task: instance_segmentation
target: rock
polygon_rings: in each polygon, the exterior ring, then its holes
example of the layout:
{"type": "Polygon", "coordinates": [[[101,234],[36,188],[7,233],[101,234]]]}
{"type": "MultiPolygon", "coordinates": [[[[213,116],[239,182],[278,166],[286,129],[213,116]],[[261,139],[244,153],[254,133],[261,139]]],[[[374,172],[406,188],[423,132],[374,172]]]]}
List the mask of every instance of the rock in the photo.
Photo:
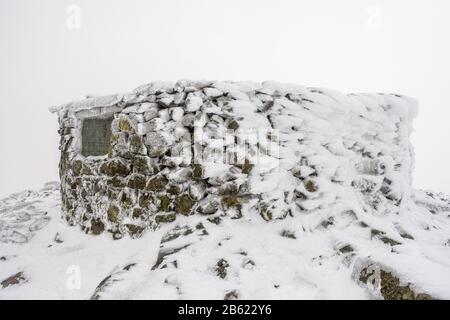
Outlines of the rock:
{"type": "Polygon", "coordinates": [[[131,237],[136,238],[140,237],[144,231],[145,229],[144,227],[137,225],[131,224],[127,224],[126,226],[131,237]]]}
{"type": "Polygon", "coordinates": [[[237,121],[236,120],[232,120],[228,125],[227,128],[231,130],[235,130],[239,129],[239,125],[237,121]]]}
{"type": "Polygon", "coordinates": [[[354,252],[354,248],[350,245],[345,245],[341,247],[338,250],[340,253],[345,255],[345,254],[354,252]]]}
{"type": "Polygon", "coordinates": [[[204,88],[203,91],[204,92],[206,96],[215,98],[223,95],[223,92],[219,90],[216,88],[204,88]]]}
{"type": "Polygon", "coordinates": [[[295,232],[294,232],[287,230],[283,230],[281,234],[282,237],[284,237],[292,239],[296,239],[295,232]]]}
{"type": "Polygon", "coordinates": [[[224,295],[224,300],[237,300],[239,299],[239,295],[237,291],[235,290],[230,291],[226,292],[225,297],[224,295]]]}
{"type": "Polygon", "coordinates": [[[75,160],[72,164],[72,171],[74,176],[79,176],[81,173],[82,167],[83,169],[83,164],[81,160],[75,160]]]}
{"type": "Polygon", "coordinates": [[[130,122],[127,118],[123,116],[124,117],[120,117],[119,121],[118,126],[121,131],[126,132],[132,133],[134,132],[134,128],[132,126],[130,122]]]}
{"type": "Polygon", "coordinates": [[[309,181],[306,181],[304,185],[306,190],[309,192],[313,193],[317,191],[317,187],[313,181],[311,180],[307,180],[309,181]]]}
{"type": "Polygon", "coordinates": [[[104,225],[102,221],[98,219],[96,219],[91,221],[91,231],[93,235],[100,235],[104,230],[104,225]]]}
{"type": "Polygon", "coordinates": [[[146,136],[145,140],[148,147],[149,155],[151,157],[158,157],[163,155],[167,152],[168,148],[172,145],[173,141],[169,135],[167,133],[163,132],[149,132],[146,136]]]}
{"type": "Polygon", "coordinates": [[[189,186],[189,194],[191,198],[197,201],[203,199],[206,193],[206,186],[204,183],[200,182],[196,183],[194,183],[189,186]]]}
{"type": "Polygon", "coordinates": [[[179,105],[184,104],[186,96],[186,93],[184,92],[179,92],[174,95],[174,104],[179,105]]]}
{"type": "Polygon", "coordinates": [[[309,166],[303,165],[304,166],[300,166],[299,170],[300,170],[299,176],[305,178],[306,178],[312,175],[316,172],[313,168],[309,166]]]}
{"type": "Polygon", "coordinates": [[[175,198],[175,211],[178,213],[186,216],[192,214],[192,207],[194,206],[194,202],[193,199],[191,199],[189,195],[185,194],[175,198]]]}
{"type": "Polygon", "coordinates": [[[188,244],[181,247],[164,249],[161,249],[158,254],[157,260],[155,264],[152,268],[151,270],[155,270],[161,266],[164,261],[164,259],[168,256],[172,255],[190,246],[189,244],[188,244]]]}
{"type": "Polygon", "coordinates": [[[195,117],[192,113],[185,114],[182,120],[182,125],[189,128],[193,128],[194,127],[195,117]]]}
{"type": "Polygon", "coordinates": [[[170,198],[166,195],[163,195],[159,198],[160,202],[160,207],[161,211],[165,211],[163,212],[169,211],[171,202],[170,198]]]}
{"type": "Polygon", "coordinates": [[[187,236],[193,233],[194,232],[192,228],[186,225],[184,226],[177,226],[166,233],[163,236],[161,240],[161,244],[163,244],[169,242],[178,238],[181,236],[187,236]]]}
{"type": "Polygon", "coordinates": [[[168,181],[164,176],[160,175],[150,179],[148,182],[146,189],[151,191],[158,192],[164,190],[168,182],[168,181]]]}
{"type": "Polygon", "coordinates": [[[193,93],[189,93],[186,99],[186,111],[189,112],[194,112],[199,110],[203,103],[203,102],[202,98],[193,93]]]}
{"type": "Polygon", "coordinates": [[[134,174],[129,178],[128,182],[128,186],[129,188],[142,190],[146,187],[147,181],[146,177],[144,175],[138,174],[134,174]]]}
{"type": "Polygon", "coordinates": [[[136,267],[136,263],[132,263],[125,266],[125,267],[121,268],[117,271],[115,271],[103,279],[97,286],[94,291],[94,292],[90,298],[90,300],[98,300],[102,299],[104,295],[110,292],[114,292],[119,288],[113,287],[118,284],[118,286],[123,285],[124,280],[130,272],[132,270],[136,267]]]}
{"type": "Polygon", "coordinates": [[[176,214],[174,213],[170,213],[168,214],[159,214],[155,216],[155,222],[159,224],[162,223],[168,223],[172,222],[176,220],[176,214]]]}
{"type": "Polygon", "coordinates": [[[153,173],[153,171],[150,165],[150,163],[147,157],[143,156],[137,156],[133,158],[133,168],[135,173],[139,173],[145,175],[149,175],[153,173]]]}
{"type": "Polygon", "coordinates": [[[184,113],[184,112],[183,108],[179,107],[173,107],[175,108],[171,108],[170,111],[171,118],[175,121],[179,121],[183,119],[184,113]]]}
{"type": "Polygon", "coordinates": [[[199,164],[193,164],[192,167],[192,176],[194,179],[201,180],[203,177],[203,167],[199,164]]]}
{"type": "Polygon", "coordinates": [[[242,171],[242,173],[246,174],[249,174],[253,168],[255,166],[247,159],[245,159],[244,164],[238,165],[239,169],[240,167],[242,171]]]}
{"type": "Polygon", "coordinates": [[[209,215],[213,214],[217,212],[220,206],[220,201],[218,197],[213,195],[209,195],[198,203],[196,211],[201,214],[208,215],[209,215]]]}
{"type": "Polygon", "coordinates": [[[60,233],[57,232],[55,235],[54,240],[52,240],[56,243],[62,243],[64,242],[62,237],[60,233]]]}
{"type": "MultiPolygon", "coordinates": [[[[159,131],[163,130],[164,126],[164,122],[165,121],[160,118],[155,118],[146,122],[140,123],[137,126],[137,133],[138,135],[143,136],[153,131],[159,131]]],[[[159,116],[159,111],[158,114],[159,116]]]]}
{"type": "Polygon", "coordinates": [[[216,274],[219,278],[224,279],[226,278],[227,274],[227,270],[229,267],[229,263],[224,259],[220,259],[217,263],[215,268],[216,274]]]}
{"type": "Polygon", "coordinates": [[[134,219],[138,219],[144,217],[145,211],[141,208],[134,208],[133,211],[132,216],[134,219]]]}
{"type": "Polygon", "coordinates": [[[401,285],[399,278],[394,275],[394,274],[383,269],[380,266],[372,264],[362,269],[358,280],[365,284],[376,285],[374,284],[379,283],[379,290],[382,297],[386,300],[433,300],[433,297],[427,294],[423,293],[417,293],[412,290],[409,283],[401,285]]]}
{"type": "Polygon", "coordinates": [[[100,173],[113,177],[114,176],[126,176],[130,174],[131,170],[129,166],[125,164],[118,160],[114,159],[106,162],[100,167],[100,173]]]}
{"type": "Polygon", "coordinates": [[[359,178],[354,180],[353,180],[351,184],[354,188],[363,193],[372,193],[378,190],[378,184],[377,182],[370,179],[364,178],[359,178]]]}
{"type": "Polygon", "coordinates": [[[17,285],[21,283],[26,282],[26,279],[23,272],[19,272],[15,274],[2,281],[1,284],[2,288],[6,288],[10,286],[17,285]]]}
{"type": "Polygon", "coordinates": [[[150,206],[153,202],[152,198],[149,193],[142,193],[139,197],[138,203],[141,208],[148,209],[150,208],[150,206]]]}
{"type": "Polygon", "coordinates": [[[141,136],[137,135],[132,135],[129,140],[129,149],[131,153],[137,154],[146,155],[147,151],[147,149],[144,144],[143,139],[141,136]]]}
{"type": "Polygon", "coordinates": [[[113,223],[118,223],[119,219],[120,210],[117,206],[113,205],[110,205],[107,211],[107,216],[109,221],[113,223]]]}
{"type": "Polygon", "coordinates": [[[166,93],[161,93],[157,98],[157,103],[164,107],[169,107],[172,103],[174,100],[174,96],[166,93]]]}
{"type": "Polygon", "coordinates": [[[149,121],[157,117],[158,115],[159,109],[156,104],[152,104],[149,104],[148,105],[145,109],[147,110],[144,112],[144,119],[145,121],[149,121]]]}
{"type": "Polygon", "coordinates": [[[122,188],[126,186],[125,180],[119,177],[116,176],[111,179],[108,180],[108,186],[110,186],[116,188],[122,188]]]}
{"type": "Polygon", "coordinates": [[[176,185],[171,185],[167,187],[167,192],[172,195],[178,195],[181,191],[180,187],[176,185]]]}

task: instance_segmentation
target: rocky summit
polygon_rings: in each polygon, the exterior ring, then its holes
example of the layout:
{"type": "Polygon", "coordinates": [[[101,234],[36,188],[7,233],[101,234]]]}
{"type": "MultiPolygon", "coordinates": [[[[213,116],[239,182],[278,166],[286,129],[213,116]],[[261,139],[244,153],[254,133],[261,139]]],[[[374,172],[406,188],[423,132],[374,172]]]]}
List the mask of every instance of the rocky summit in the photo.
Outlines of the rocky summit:
{"type": "Polygon", "coordinates": [[[125,94],[89,98],[50,109],[58,115],[61,139],[60,183],[49,183],[41,191],[26,191],[0,200],[0,298],[109,299],[450,299],[450,255],[450,198],[444,194],[413,189],[411,175],[414,159],[409,137],[418,106],[414,99],[395,94],[343,94],[327,89],[272,82],[179,81],[175,83],[150,83],[125,94]]]}

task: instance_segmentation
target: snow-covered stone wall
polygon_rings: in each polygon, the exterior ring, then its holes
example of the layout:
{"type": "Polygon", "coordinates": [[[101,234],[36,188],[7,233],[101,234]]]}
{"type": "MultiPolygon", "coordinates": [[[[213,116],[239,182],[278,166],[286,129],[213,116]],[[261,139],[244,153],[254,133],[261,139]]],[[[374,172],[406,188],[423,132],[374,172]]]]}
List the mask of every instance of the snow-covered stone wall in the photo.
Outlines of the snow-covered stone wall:
{"type": "Polygon", "coordinates": [[[107,230],[117,239],[126,234],[136,237],[162,223],[171,223],[179,217],[196,214],[235,219],[259,219],[270,220],[304,216],[305,226],[312,228],[343,224],[350,219],[365,224],[375,216],[400,213],[411,202],[411,175],[413,156],[409,138],[412,120],[416,113],[416,104],[413,99],[393,94],[342,94],[334,91],[273,82],[257,83],[240,82],[180,81],[176,83],[149,83],[127,94],[90,98],[51,109],[59,115],[61,141],[60,173],[63,216],[69,222],[95,235],[107,230]],[[96,119],[112,119],[110,145],[106,155],[87,155],[83,153],[83,120],[96,119]]]}

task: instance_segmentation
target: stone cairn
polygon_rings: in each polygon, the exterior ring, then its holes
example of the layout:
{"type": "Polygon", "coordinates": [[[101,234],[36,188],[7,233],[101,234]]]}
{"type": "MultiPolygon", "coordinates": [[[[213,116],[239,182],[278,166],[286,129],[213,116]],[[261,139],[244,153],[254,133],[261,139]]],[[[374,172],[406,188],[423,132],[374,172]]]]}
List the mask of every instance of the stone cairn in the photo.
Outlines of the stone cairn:
{"type": "Polygon", "coordinates": [[[307,215],[332,224],[345,215],[351,215],[360,219],[365,215],[396,213],[410,201],[412,150],[409,143],[410,125],[415,113],[415,103],[412,99],[392,94],[357,94],[344,95],[334,91],[272,82],[257,83],[243,82],[181,81],[175,83],[151,83],[126,94],[88,98],[51,109],[59,115],[61,142],[60,174],[63,218],[71,225],[78,225],[86,232],[96,235],[106,231],[112,233],[114,240],[128,234],[132,237],[139,237],[147,230],[153,230],[163,223],[171,223],[181,216],[202,215],[228,217],[232,219],[263,219],[267,221],[307,215]]]}

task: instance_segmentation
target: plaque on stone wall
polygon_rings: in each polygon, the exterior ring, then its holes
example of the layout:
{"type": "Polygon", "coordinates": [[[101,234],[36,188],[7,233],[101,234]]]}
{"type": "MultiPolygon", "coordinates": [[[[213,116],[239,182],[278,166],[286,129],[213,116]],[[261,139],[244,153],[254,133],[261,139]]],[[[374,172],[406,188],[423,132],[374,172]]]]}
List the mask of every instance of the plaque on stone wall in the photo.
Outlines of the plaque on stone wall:
{"type": "Polygon", "coordinates": [[[110,146],[111,132],[111,125],[114,117],[109,117],[107,118],[87,118],[83,120],[82,131],[82,156],[101,156],[107,154],[110,146]]]}

